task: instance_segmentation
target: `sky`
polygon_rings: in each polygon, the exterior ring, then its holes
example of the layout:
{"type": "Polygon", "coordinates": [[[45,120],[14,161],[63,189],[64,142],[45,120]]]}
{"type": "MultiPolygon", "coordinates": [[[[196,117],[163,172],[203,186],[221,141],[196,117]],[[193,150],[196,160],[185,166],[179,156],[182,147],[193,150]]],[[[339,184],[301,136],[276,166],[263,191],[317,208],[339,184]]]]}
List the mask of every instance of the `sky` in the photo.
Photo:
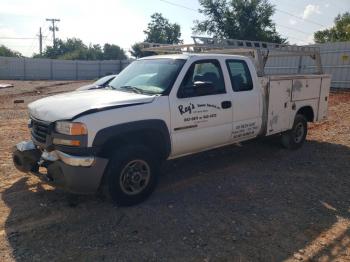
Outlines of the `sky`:
{"type": "MultiPolygon", "coordinates": [[[[103,44],[107,42],[121,46],[124,50],[128,51],[133,43],[142,41],[146,38],[143,32],[146,28],[152,14],[156,12],[160,12],[173,23],[177,23],[181,26],[182,38],[185,43],[192,43],[191,38],[194,19],[201,20],[205,18],[197,11],[200,7],[198,0],[103,0],[96,1],[85,0],[0,0],[0,43],[20,52],[27,57],[39,52],[39,42],[38,37],[39,27],[42,27],[44,37],[44,45],[52,45],[52,34],[49,30],[50,23],[45,18],[58,18],[62,20],[56,25],[60,28],[56,36],[62,39],[74,37],[80,38],[87,44],[103,44]]],[[[350,10],[350,0],[270,0],[276,9],[273,19],[276,24],[278,32],[292,44],[304,45],[313,42],[313,33],[318,30],[327,28],[332,26],[335,17],[340,13],[350,10]]]]}

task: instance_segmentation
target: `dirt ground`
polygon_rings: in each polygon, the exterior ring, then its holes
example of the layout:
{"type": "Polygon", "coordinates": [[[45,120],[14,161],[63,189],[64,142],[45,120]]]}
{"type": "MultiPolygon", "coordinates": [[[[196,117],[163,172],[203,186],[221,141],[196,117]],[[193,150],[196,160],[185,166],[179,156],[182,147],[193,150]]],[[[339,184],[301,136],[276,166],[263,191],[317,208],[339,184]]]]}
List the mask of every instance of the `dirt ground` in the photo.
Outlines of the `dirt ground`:
{"type": "Polygon", "coordinates": [[[28,138],[26,104],[43,96],[74,89],[86,83],[66,82],[40,82],[6,81],[15,83],[15,88],[0,90],[0,195],[0,261],[300,261],[350,261],[350,92],[331,93],[329,121],[311,126],[307,142],[300,151],[283,150],[275,139],[267,139],[246,143],[242,147],[232,146],[168,162],[164,166],[159,186],[150,199],[140,205],[128,208],[120,208],[93,196],[74,197],[41,183],[37,178],[17,172],[11,162],[11,148],[18,142],[28,138]],[[14,104],[14,100],[24,99],[24,103],[14,104]]]}

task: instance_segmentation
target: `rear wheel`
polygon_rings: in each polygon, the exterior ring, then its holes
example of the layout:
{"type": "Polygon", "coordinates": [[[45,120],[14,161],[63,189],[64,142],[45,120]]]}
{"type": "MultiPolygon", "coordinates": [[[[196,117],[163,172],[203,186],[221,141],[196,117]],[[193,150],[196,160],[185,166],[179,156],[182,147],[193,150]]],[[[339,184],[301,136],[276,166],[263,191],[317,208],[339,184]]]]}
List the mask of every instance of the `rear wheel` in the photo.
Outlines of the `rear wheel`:
{"type": "Polygon", "coordinates": [[[137,204],[145,200],[154,190],[157,182],[158,172],[159,169],[156,156],[147,146],[138,145],[136,146],[128,146],[118,149],[111,158],[107,169],[106,178],[108,192],[114,202],[121,206],[128,206],[137,204]]]}
{"type": "Polygon", "coordinates": [[[300,148],[303,144],[306,138],[307,134],[307,122],[306,118],[302,115],[298,114],[299,115],[296,115],[292,129],[287,131],[282,134],[281,141],[283,146],[288,149],[295,149],[300,148]]]}

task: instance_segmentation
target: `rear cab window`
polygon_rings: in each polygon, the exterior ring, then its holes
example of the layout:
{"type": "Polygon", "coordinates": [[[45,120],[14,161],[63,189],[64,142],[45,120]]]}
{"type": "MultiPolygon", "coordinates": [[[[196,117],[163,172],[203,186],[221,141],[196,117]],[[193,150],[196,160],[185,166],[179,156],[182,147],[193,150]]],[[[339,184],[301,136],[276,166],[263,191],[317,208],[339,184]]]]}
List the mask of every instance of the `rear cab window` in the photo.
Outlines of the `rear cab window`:
{"type": "Polygon", "coordinates": [[[249,68],[247,64],[244,60],[240,60],[233,59],[229,60],[226,60],[226,63],[230,78],[233,91],[236,92],[248,91],[253,89],[253,83],[251,75],[249,68]]]}

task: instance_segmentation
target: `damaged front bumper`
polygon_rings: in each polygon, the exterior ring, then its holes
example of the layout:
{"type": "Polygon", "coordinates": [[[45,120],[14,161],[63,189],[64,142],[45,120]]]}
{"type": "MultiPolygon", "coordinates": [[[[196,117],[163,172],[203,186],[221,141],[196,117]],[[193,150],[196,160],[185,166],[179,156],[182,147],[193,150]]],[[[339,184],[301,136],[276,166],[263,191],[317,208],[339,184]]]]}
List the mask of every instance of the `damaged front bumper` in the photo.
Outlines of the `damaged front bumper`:
{"type": "Polygon", "coordinates": [[[29,172],[36,175],[44,181],[56,187],[62,188],[70,192],[80,194],[91,194],[96,193],[99,188],[108,161],[107,159],[94,156],[77,156],[69,154],[56,150],[49,152],[39,150],[32,141],[17,143],[13,153],[13,161],[17,169],[23,172],[29,172]],[[39,167],[45,167],[47,171],[46,173],[39,172],[39,167]]]}

